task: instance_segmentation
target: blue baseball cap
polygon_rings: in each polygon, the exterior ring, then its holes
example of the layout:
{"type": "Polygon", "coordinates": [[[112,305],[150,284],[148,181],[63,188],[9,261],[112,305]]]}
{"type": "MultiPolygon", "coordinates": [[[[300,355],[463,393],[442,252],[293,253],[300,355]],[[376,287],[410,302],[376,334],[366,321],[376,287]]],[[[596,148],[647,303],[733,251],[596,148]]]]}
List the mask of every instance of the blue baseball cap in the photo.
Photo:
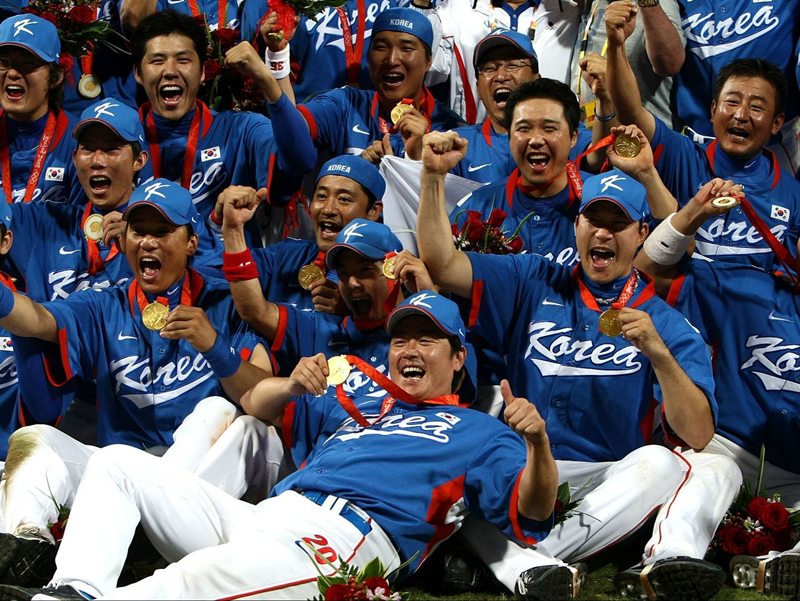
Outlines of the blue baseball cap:
{"type": "Polygon", "coordinates": [[[359,218],[350,222],[337,236],[334,245],[326,252],[326,264],[329,269],[336,269],[336,260],[341,250],[346,249],[352,250],[365,257],[376,261],[382,259],[391,252],[401,252],[403,248],[402,244],[389,227],[384,224],[359,218]]]}
{"type": "Polygon", "coordinates": [[[323,166],[316,181],[317,185],[321,178],[328,175],[334,175],[346,177],[357,182],[374,195],[377,200],[382,200],[386,187],[385,181],[377,167],[365,159],[355,155],[343,155],[326,162],[323,166]]]}
{"type": "Polygon", "coordinates": [[[463,402],[471,402],[477,394],[477,363],[476,354],[471,344],[467,342],[465,326],[458,307],[454,302],[432,291],[424,290],[409,297],[402,302],[389,314],[386,324],[386,329],[390,336],[403,318],[413,315],[422,315],[432,320],[437,327],[449,336],[456,336],[467,349],[465,364],[467,375],[458,393],[463,402]]]}
{"type": "Polygon", "coordinates": [[[538,73],[539,69],[538,64],[538,58],[534,49],[530,38],[526,35],[512,29],[498,28],[493,31],[480,40],[475,48],[473,56],[473,65],[477,77],[478,73],[478,66],[482,63],[481,59],[486,52],[493,48],[501,46],[510,46],[518,50],[524,55],[532,61],[532,69],[534,73],[538,73]]]}
{"type": "Polygon", "coordinates": [[[377,33],[384,31],[391,31],[406,32],[420,39],[431,51],[433,43],[433,30],[428,18],[419,12],[409,8],[391,8],[379,13],[374,22],[370,39],[370,43],[374,40],[377,33]]]}
{"type": "Polygon", "coordinates": [[[80,121],[73,130],[72,134],[73,138],[78,139],[83,131],[89,126],[95,123],[99,123],[108,127],[121,139],[127,142],[137,142],[144,146],[144,131],[137,111],[125,104],[113,98],[106,98],[89,107],[82,112],[80,121]]]}
{"type": "Polygon", "coordinates": [[[7,202],[7,198],[4,192],[0,188],[0,223],[3,223],[6,227],[7,231],[11,229],[11,222],[12,216],[10,208],[10,203],[7,202]]]}
{"type": "Polygon", "coordinates": [[[31,52],[46,63],[57,62],[60,56],[61,44],[55,25],[44,19],[29,13],[23,13],[6,19],[0,23],[0,47],[8,45],[23,48],[31,52]]]}
{"type": "Polygon", "coordinates": [[[584,183],[579,213],[583,213],[588,206],[594,202],[603,200],[611,202],[619,206],[632,221],[640,221],[649,213],[646,190],[641,183],[619,170],[614,169],[588,178],[584,183]]]}
{"type": "Polygon", "coordinates": [[[141,206],[150,206],[156,209],[171,223],[176,226],[190,225],[194,233],[198,233],[198,229],[200,225],[200,218],[194,205],[192,197],[189,191],[177,184],[163,178],[160,178],[138,187],[132,192],[128,206],[123,215],[123,219],[128,220],[132,211],[141,206]]]}

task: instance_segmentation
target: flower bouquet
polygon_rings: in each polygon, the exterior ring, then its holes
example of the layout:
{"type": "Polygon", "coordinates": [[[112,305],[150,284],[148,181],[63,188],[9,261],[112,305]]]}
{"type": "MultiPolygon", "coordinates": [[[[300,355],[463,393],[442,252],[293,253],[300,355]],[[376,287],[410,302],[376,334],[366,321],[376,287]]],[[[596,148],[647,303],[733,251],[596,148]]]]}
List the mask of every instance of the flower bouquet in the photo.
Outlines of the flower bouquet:
{"type": "Polygon", "coordinates": [[[283,36],[283,32],[289,32],[293,30],[295,26],[295,19],[298,15],[306,17],[316,22],[318,14],[328,7],[338,8],[346,4],[347,0],[268,0],[268,12],[275,11],[278,17],[277,22],[274,28],[274,33],[270,35],[279,39],[283,36]]]}
{"type": "Polygon", "coordinates": [[[451,227],[456,249],[487,254],[518,254],[523,250],[524,244],[519,234],[524,223],[532,216],[533,212],[529,213],[519,224],[511,236],[506,237],[505,231],[501,229],[508,214],[497,207],[491,211],[489,218],[483,221],[483,212],[470,210],[458,212],[451,227]],[[466,211],[466,219],[461,228],[457,227],[460,218],[466,211]]]}

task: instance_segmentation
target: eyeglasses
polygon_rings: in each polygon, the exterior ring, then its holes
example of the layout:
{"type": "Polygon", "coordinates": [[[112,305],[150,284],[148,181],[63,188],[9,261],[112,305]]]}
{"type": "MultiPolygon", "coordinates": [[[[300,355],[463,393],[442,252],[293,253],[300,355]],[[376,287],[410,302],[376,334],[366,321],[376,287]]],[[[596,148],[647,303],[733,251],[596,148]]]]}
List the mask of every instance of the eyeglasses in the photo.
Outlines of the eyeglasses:
{"type": "Polygon", "coordinates": [[[0,57],[0,72],[4,72],[13,67],[17,71],[23,74],[31,73],[46,64],[32,56],[29,58],[19,58],[12,61],[12,59],[8,57],[0,57]]]}
{"type": "Polygon", "coordinates": [[[525,67],[532,67],[531,63],[520,60],[514,60],[512,61],[501,61],[490,63],[486,63],[478,67],[479,74],[485,78],[490,78],[494,76],[500,68],[504,68],[508,74],[515,74],[525,67]]]}

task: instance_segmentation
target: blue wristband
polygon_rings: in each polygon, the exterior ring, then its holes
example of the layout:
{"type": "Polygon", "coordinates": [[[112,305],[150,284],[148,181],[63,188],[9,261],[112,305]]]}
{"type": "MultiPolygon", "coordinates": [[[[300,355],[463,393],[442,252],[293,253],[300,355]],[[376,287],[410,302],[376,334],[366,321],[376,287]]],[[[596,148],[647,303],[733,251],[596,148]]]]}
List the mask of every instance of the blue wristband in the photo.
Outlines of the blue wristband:
{"type": "Polygon", "coordinates": [[[607,115],[603,115],[595,114],[595,118],[599,121],[603,122],[607,122],[610,121],[616,117],[616,113],[612,112],[611,114],[607,115]]]}
{"type": "Polygon", "coordinates": [[[10,314],[14,307],[15,301],[14,292],[6,286],[0,283],[0,319],[7,317],[10,314]]]}
{"type": "Polygon", "coordinates": [[[215,374],[220,380],[234,375],[238,370],[241,364],[241,359],[230,345],[227,340],[223,339],[222,335],[218,333],[216,340],[212,348],[202,354],[213,370],[215,374]]]}

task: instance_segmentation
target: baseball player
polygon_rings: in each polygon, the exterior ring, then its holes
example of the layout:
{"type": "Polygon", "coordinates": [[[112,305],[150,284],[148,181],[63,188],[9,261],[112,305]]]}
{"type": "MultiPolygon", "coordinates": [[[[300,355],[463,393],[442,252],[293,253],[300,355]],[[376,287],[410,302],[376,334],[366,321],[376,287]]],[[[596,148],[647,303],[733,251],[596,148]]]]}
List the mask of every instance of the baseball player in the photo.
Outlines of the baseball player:
{"type": "Polygon", "coordinates": [[[787,84],[782,71],[775,65],[760,59],[738,59],[719,71],[711,114],[716,139],[708,143],[698,144],[670,128],[642,107],[636,82],[627,60],[624,44],[627,34],[627,25],[633,12],[619,11],[614,20],[607,20],[609,48],[608,59],[608,84],[620,122],[636,124],[650,142],[661,178],[682,207],[706,183],[715,177],[730,179],[745,187],[748,198],[759,218],[760,224],[752,222],[739,207],[710,221],[697,231],[697,253],[721,260],[741,262],[771,269],[776,260],[761,232],[769,230],[777,240],[790,248],[795,248],[800,228],[800,185],[790,174],[782,171],[773,154],[764,148],[771,136],[779,131],[784,121],[787,84]]]}
{"type": "MultiPolygon", "coordinates": [[[[161,454],[187,469],[201,471],[207,450],[237,414],[236,407],[226,399],[238,400],[242,393],[271,372],[266,349],[260,339],[238,319],[226,283],[205,278],[186,266],[198,243],[191,195],[184,189],[163,179],[135,189],[124,216],[126,226],[123,248],[135,278],[126,286],[84,291],[42,305],[3,286],[0,324],[17,336],[33,337],[57,344],[48,358],[52,378],[96,377],[98,396],[98,445],[121,443],[161,454]],[[196,419],[183,421],[194,411],[196,419]]],[[[52,538],[46,524],[53,521],[61,505],[69,507],[87,460],[94,450],[49,426],[32,426],[17,431],[11,438],[8,464],[4,475],[6,528],[20,538],[0,537],[0,544],[36,548],[35,556],[53,555],[52,538]]],[[[233,473],[217,466],[218,471],[203,476],[227,490],[240,486],[233,473]]],[[[17,576],[21,581],[33,576],[27,570],[38,564],[23,547],[17,576]]]]}
{"type": "MultiPolygon", "coordinates": [[[[727,209],[716,208],[713,203],[716,198],[729,195],[733,182],[716,179],[705,185],[689,203],[653,232],[636,262],[657,277],[662,293],[675,300],[675,306],[697,325],[706,340],[715,350],[715,376],[717,395],[720,400],[716,435],[699,455],[717,454],[732,458],[738,464],[746,481],[754,484],[758,478],[761,447],[765,447],[763,485],[770,494],[780,494],[782,503],[788,507],[800,508],[800,464],[796,450],[796,431],[798,427],[798,393],[794,373],[794,350],[800,337],[796,286],[785,279],[752,267],[729,262],[692,259],[685,253],[698,228],[727,209]]],[[[796,548],[782,554],[771,552],[765,557],[735,557],[731,563],[734,585],[797,598],[798,584],[795,575],[800,564],[800,549],[796,548]]]]}
{"type": "Polygon", "coordinates": [[[72,190],[79,188],[71,158],[75,145],[70,135],[74,122],[74,117],[60,109],[65,77],[59,63],[61,45],[56,27],[44,19],[28,13],[24,13],[0,22],[0,107],[0,162],[3,190],[6,196],[14,202],[28,202],[35,200],[69,201],[72,190]]]}
{"type": "Polygon", "coordinates": [[[456,251],[444,232],[449,226],[441,190],[443,175],[464,155],[454,134],[431,134],[425,138],[418,232],[421,255],[433,278],[443,289],[469,300],[472,331],[505,353],[512,389],[524,390],[547,422],[551,448],[559,466],[560,478],[570,483],[574,497],[582,498],[581,513],[559,524],[537,551],[524,550],[491,536],[481,528],[465,529],[465,536],[505,585],[522,595],[548,599],[550,587],[570,573],[570,568],[542,554],[542,548],[563,562],[579,561],[616,542],[640,526],[649,514],[664,505],[640,566],[623,574],[649,582],[665,599],[696,595],[708,600],[722,585],[725,572],[700,558],[736,492],[741,478],[734,462],[720,457],[689,472],[679,454],[650,443],[656,407],[668,439],[677,445],[702,449],[713,436],[716,408],[710,358],[700,335],[683,317],[658,298],[648,277],[631,267],[633,257],[647,234],[645,188],[632,178],[612,172],[591,177],[585,183],[575,228],[581,262],[574,270],[536,255],[494,256],[456,251]],[[682,491],[698,489],[705,492],[702,517],[696,513],[696,497],[683,504],[682,491]]]}
{"type": "Polygon", "coordinates": [[[320,170],[310,208],[310,214],[316,241],[289,238],[262,249],[248,248],[243,226],[253,217],[260,198],[253,189],[241,187],[228,189],[219,196],[214,218],[221,222],[225,249],[223,269],[228,280],[232,283],[238,309],[244,320],[258,329],[267,301],[291,304],[302,309],[314,309],[330,313],[343,312],[335,270],[328,270],[325,261],[325,254],[335,241],[339,233],[355,218],[377,220],[381,214],[385,183],[377,168],[365,160],[351,155],[344,155],[326,162],[320,170]],[[249,205],[253,210],[232,211],[223,219],[225,204],[234,204],[241,208],[249,205]],[[318,274],[318,278],[307,278],[307,273],[318,274]]]}
{"type": "Polygon", "coordinates": [[[398,576],[403,578],[415,570],[431,551],[457,529],[466,510],[487,520],[523,542],[542,538],[550,528],[557,478],[543,423],[532,405],[505,388],[510,428],[487,415],[460,406],[454,393],[463,370],[475,368],[465,348],[464,327],[455,304],[427,290],[414,295],[396,309],[388,321],[391,381],[379,374],[373,375],[379,386],[391,388],[378,407],[375,397],[325,393],[329,369],[322,354],[304,359],[290,377],[267,379],[242,399],[248,413],[282,425],[296,461],[306,460],[306,467],[282,481],[271,498],[256,506],[234,500],[186,473],[132,449],[104,448],[93,458],[72,513],[71,525],[60,548],[58,582],[45,592],[55,597],[76,591],[113,598],[307,598],[316,594],[317,572],[332,573],[320,556],[337,565],[340,558],[358,567],[377,557],[390,571],[409,561],[398,576]],[[158,548],[175,564],[131,586],[113,590],[130,537],[139,519],[158,548]],[[101,528],[110,544],[101,552],[92,542],[101,528]],[[404,486],[392,486],[376,475],[391,471],[404,486]],[[113,511],[117,518],[104,520],[113,511]]]}

